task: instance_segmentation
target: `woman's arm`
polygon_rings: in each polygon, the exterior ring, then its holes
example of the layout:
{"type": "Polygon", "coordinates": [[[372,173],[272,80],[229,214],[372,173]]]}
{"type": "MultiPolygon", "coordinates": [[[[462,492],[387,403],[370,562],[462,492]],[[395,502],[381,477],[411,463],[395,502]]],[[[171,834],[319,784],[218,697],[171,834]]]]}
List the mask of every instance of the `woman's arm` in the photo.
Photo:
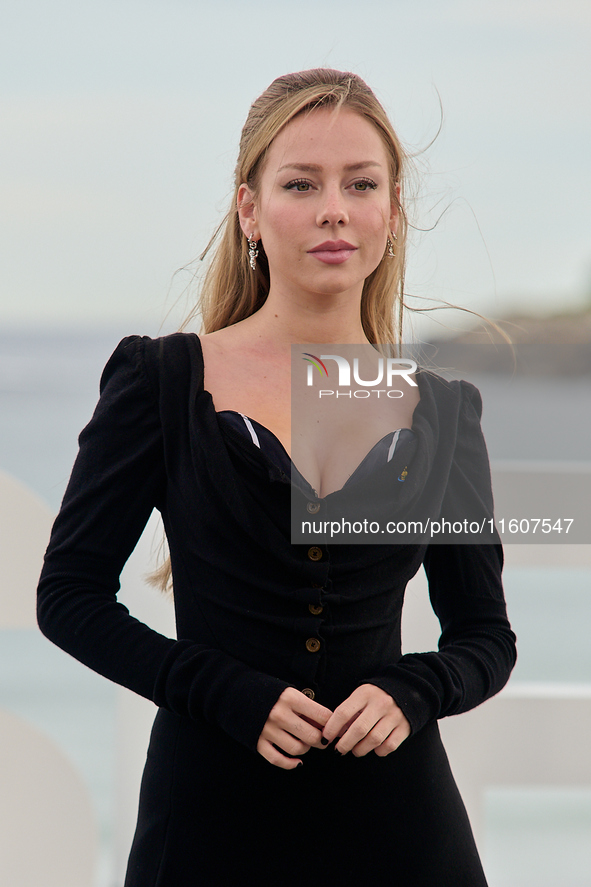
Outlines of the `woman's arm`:
{"type": "Polygon", "coordinates": [[[38,589],[38,617],[41,630],[49,639],[97,672],[178,714],[210,720],[254,751],[270,710],[288,684],[256,671],[218,649],[190,641],[168,639],[131,616],[125,606],[117,601],[120,572],[135,546],[153,508],[163,506],[166,484],[162,432],[157,399],[144,368],[144,341],[136,336],[122,341],[107,364],[101,382],[101,397],[92,419],[80,436],[80,449],[59,514],[54,525],[38,589]]]}
{"type": "MultiPolygon", "coordinates": [[[[437,652],[407,654],[369,681],[391,694],[408,719],[414,733],[431,720],[469,710],[495,694],[505,685],[516,660],[515,636],[508,622],[502,584],[503,552],[495,530],[493,537],[498,544],[479,541],[478,537],[462,544],[432,544],[427,548],[424,560],[432,606],[440,622],[442,631],[437,652]]],[[[461,382],[458,387],[461,398],[454,453],[441,512],[450,521],[493,517],[493,500],[488,455],[480,423],[482,408],[480,393],[471,383],[461,382]]],[[[445,423],[445,413],[438,420],[445,423]]]]}
{"type": "Polygon", "coordinates": [[[433,545],[426,551],[425,568],[429,581],[429,592],[434,610],[440,621],[442,630],[437,652],[407,654],[370,681],[390,693],[404,712],[415,732],[431,720],[467,711],[499,692],[507,681],[516,659],[515,636],[508,621],[501,583],[502,550],[500,545],[433,545]]]}
{"type": "MultiPolygon", "coordinates": [[[[442,628],[438,651],[406,654],[397,662],[386,666],[377,674],[367,677],[356,693],[363,688],[373,709],[367,712],[368,722],[375,716],[374,705],[383,701],[379,694],[375,699],[366,688],[370,685],[380,688],[393,699],[398,710],[390,712],[390,722],[395,722],[400,736],[407,723],[414,734],[430,721],[469,710],[495,694],[505,685],[516,660],[515,637],[507,617],[502,584],[503,554],[501,544],[481,543],[476,539],[474,544],[432,544],[426,550],[424,562],[432,605],[442,628]]],[[[464,519],[468,515],[493,516],[493,504],[488,457],[480,425],[481,403],[479,391],[463,381],[460,385],[461,400],[455,450],[441,514],[452,521],[464,519]]],[[[350,714],[352,694],[335,712],[341,715],[327,725],[331,739],[334,729],[343,734],[343,723],[350,714]]],[[[347,751],[353,739],[360,741],[357,735],[347,741],[347,751]]]]}
{"type": "Polygon", "coordinates": [[[442,626],[438,652],[405,654],[397,663],[385,667],[376,675],[369,677],[336,709],[323,734],[329,741],[340,735],[339,750],[363,754],[375,748],[377,754],[389,754],[411,733],[415,733],[430,721],[469,710],[495,694],[505,685],[516,659],[515,638],[507,618],[500,579],[502,563],[502,546],[439,545],[428,548],[425,560],[432,604],[442,626]]]}

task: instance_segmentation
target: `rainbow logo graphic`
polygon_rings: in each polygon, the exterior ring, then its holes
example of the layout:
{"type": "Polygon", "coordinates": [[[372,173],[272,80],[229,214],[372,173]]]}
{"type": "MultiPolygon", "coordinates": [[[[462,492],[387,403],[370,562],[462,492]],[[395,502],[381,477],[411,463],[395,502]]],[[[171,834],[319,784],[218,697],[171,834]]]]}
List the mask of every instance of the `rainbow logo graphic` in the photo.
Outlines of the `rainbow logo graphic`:
{"type": "Polygon", "coordinates": [[[309,364],[308,373],[310,378],[314,367],[319,371],[321,375],[328,377],[328,372],[325,365],[320,358],[312,354],[308,353],[304,353],[305,356],[302,358],[309,364]]]}

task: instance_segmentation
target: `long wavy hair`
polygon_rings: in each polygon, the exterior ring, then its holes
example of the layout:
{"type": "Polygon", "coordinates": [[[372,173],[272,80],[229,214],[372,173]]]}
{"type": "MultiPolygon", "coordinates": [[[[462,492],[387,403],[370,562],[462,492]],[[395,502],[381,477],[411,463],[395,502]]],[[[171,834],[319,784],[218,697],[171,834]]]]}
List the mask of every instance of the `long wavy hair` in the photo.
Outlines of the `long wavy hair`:
{"type": "Polygon", "coordinates": [[[239,153],[234,176],[234,191],[230,209],[201,257],[213,253],[202,282],[199,301],[183,324],[183,329],[200,313],[205,334],[236,323],[255,313],[266,300],[270,285],[269,270],[263,242],[259,242],[256,272],[250,268],[247,241],[240,227],[237,206],[238,189],[245,182],[256,197],[269,148],[280,131],[298,115],[319,108],[347,108],[367,119],[376,129],[384,144],[388,158],[391,200],[398,205],[399,215],[395,258],[385,257],[364,283],[361,304],[361,321],[366,336],[372,344],[400,342],[402,337],[403,290],[407,223],[403,197],[406,156],[384,109],[368,85],[356,74],[323,68],[317,68],[278,77],[252,104],[241,134],[239,153]]]}
{"type": "MultiPolygon", "coordinates": [[[[256,197],[268,150],[279,132],[298,115],[318,108],[351,109],[366,119],[376,128],[384,144],[389,164],[390,199],[398,206],[399,216],[395,257],[385,257],[364,282],[361,303],[361,320],[365,335],[371,344],[393,344],[402,342],[403,298],[407,220],[404,208],[404,176],[407,158],[384,109],[368,85],[356,74],[323,68],[317,68],[278,77],[252,104],[241,134],[239,153],[234,176],[234,190],[230,209],[200,258],[212,255],[200,289],[200,299],[183,323],[183,329],[201,314],[203,332],[208,333],[227,327],[252,315],[265,303],[270,287],[269,269],[263,242],[259,242],[256,270],[250,268],[247,241],[240,227],[237,202],[239,186],[245,182],[256,197]]],[[[165,590],[171,589],[170,558],[147,577],[151,583],[165,590]]]]}

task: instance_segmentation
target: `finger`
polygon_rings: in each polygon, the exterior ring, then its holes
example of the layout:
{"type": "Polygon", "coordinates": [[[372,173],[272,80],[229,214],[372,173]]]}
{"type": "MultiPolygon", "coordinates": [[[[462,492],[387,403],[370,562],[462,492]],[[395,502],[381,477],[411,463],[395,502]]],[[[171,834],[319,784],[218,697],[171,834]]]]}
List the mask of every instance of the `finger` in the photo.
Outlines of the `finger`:
{"type": "Polygon", "coordinates": [[[325,725],[323,731],[323,735],[329,742],[345,733],[359,716],[363,709],[351,697],[339,706],[337,708],[325,725]]]}
{"type": "Polygon", "coordinates": [[[304,763],[298,758],[290,758],[285,756],[266,739],[259,738],[257,745],[257,750],[267,761],[273,765],[286,770],[292,770],[304,763]]]}
{"type": "Polygon", "coordinates": [[[279,729],[283,732],[290,735],[308,747],[311,746],[322,748],[326,746],[321,742],[322,734],[321,730],[293,713],[289,713],[283,717],[271,721],[271,726],[279,729]]]}
{"type": "Polygon", "coordinates": [[[272,743],[285,753],[292,756],[302,755],[308,752],[310,748],[310,744],[302,742],[291,734],[273,725],[268,725],[261,734],[262,738],[272,743]]]}
{"type": "MultiPolygon", "coordinates": [[[[374,728],[381,717],[368,710],[361,713],[341,736],[335,745],[336,750],[342,754],[346,754],[354,748],[366,738],[374,728]]],[[[389,728],[392,729],[392,724],[389,728]]]]}
{"type": "Polygon", "coordinates": [[[267,722],[273,724],[292,734],[305,743],[320,748],[324,748],[326,744],[321,742],[322,736],[322,727],[332,714],[330,710],[314,702],[293,688],[287,688],[271,711],[267,722]]]}
{"type": "Polygon", "coordinates": [[[375,754],[381,757],[385,757],[393,751],[396,751],[404,741],[410,734],[410,729],[405,724],[401,724],[399,727],[395,728],[387,739],[380,746],[375,749],[375,754]]]}
{"type": "Polygon", "coordinates": [[[334,713],[329,709],[312,700],[299,691],[295,691],[297,695],[291,704],[293,710],[299,715],[310,723],[322,729],[334,713]]]}
{"type": "MultiPolygon", "coordinates": [[[[394,732],[395,728],[390,720],[382,719],[356,744],[352,746],[351,751],[354,756],[359,757],[365,756],[366,754],[383,746],[387,743],[394,732]]],[[[393,747],[388,750],[394,750],[393,747]]]]}
{"type": "Polygon", "coordinates": [[[383,718],[388,719],[391,730],[400,722],[400,718],[406,720],[393,698],[379,687],[371,684],[363,684],[354,690],[352,694],[336,709],[334,714],[325,727],[323,733],[326,739],[336,739],[335,747],[340,751],[345,753],[357,745],[375,726],[383,718]]]}
{"type": "Polygon", "coordinates": [[[288,712],[293,712],[303,719],[315,726],[322,728],[332,714],[331,710],[311,700],[301,692],[291,687],[283,691],[281,695],[270,712],[270,716],[279,716],[288,712]]]}
{"type": "Polygon", "coordinates": [[[312,726],[292,713],[290,713],[284,717],[276,717],[268,720],[261,734],[263,737],[280,744],[279,740],[284,736],[290,736],[293,741],[299,743],[301,748],[307,749],[312,746],[324,749],[325,745],[321,742],[322,734],[320,730],[312,726]]]}

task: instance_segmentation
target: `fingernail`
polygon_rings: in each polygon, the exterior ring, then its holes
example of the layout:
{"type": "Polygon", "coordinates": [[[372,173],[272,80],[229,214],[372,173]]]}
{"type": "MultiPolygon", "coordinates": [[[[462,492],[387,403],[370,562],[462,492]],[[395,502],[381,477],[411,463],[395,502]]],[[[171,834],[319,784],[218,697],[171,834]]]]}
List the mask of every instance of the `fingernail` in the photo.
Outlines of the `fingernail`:
{"type": "Polygon", "coordinates": [[[328,745],[329,741],[326,737],[322,736],[320,742],[321,740],[321,744],[324,746],[328,745]]]}
{"type": "Polygon", "coordinates": [[[297,767],[299,767],[303,766],[303,762],[301,761],[299,761],[297,765],[297,767]]]}

